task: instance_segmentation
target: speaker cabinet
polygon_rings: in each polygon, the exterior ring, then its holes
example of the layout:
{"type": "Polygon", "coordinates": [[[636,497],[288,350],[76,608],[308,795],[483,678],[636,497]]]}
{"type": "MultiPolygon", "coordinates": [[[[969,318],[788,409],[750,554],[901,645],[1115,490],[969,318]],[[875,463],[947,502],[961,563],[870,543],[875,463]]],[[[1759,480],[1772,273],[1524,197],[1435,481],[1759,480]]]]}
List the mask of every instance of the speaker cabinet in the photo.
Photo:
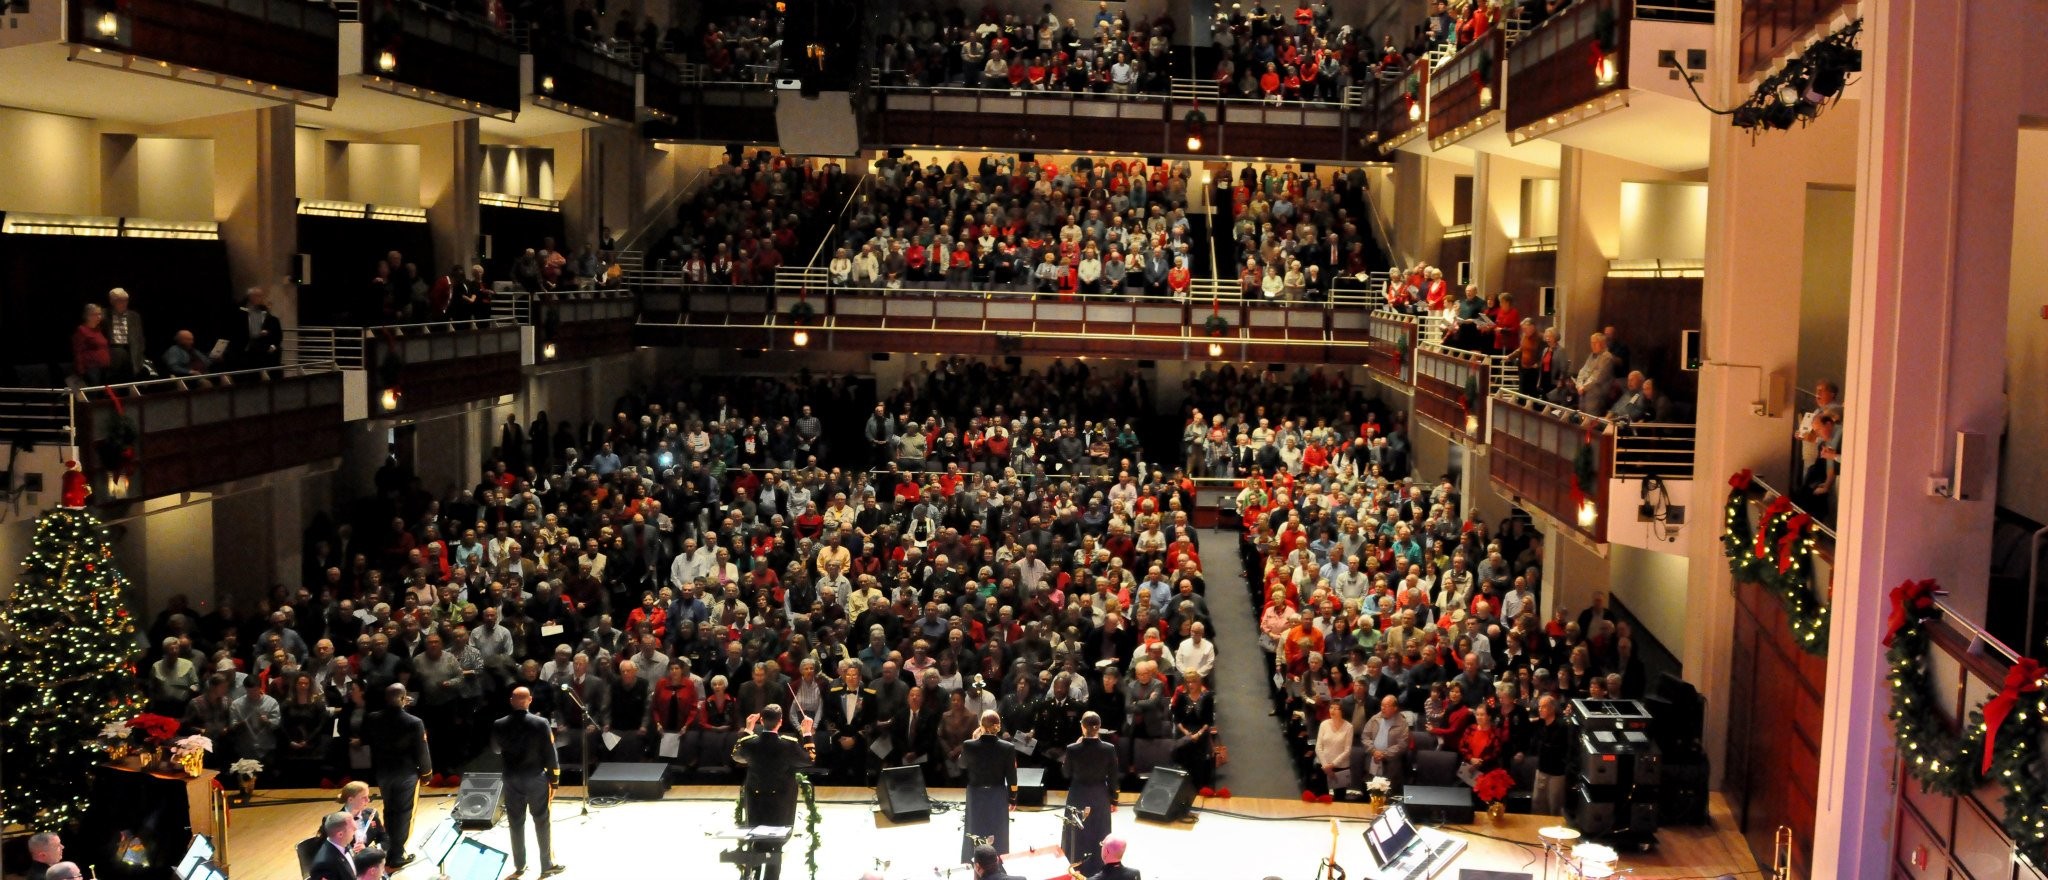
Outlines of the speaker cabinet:
{"type": "Polygon", "coordinates": [[[876,789],[879,808],[889,820],[897,823],[930,819],[931,808],[921,767],[913,766],[883,768],[876,789]]]}
{"type": "Polygon", "coordinates": [[[1139,818],[1162,822],[1177,821],[1186,814],[1195,797],[1195,787],[1186,772],[1173,767],[1159,766],[1152,770],[1136,806],[1136,812],[1139,818]]]}
{"type": "Polygon", "coordinates": [[[620,762],[606,762],[600,764],[593,770],[588,785],[589,797],[615,797],[630,800],[660,800],[668,788],[665,776],[668,764],[664,763],[620,762]]]}
{"type": "Polygon", "coordinates": [[[1018,767],[1017,772],[1017,787],[1015,795],[1015,803],[1019,806],[1041,807],[1045,805],[1046,795],[1045,772],[1043,768],[1018,767]]]}
{"type": "Polygon", "coordinates": [[[503,814],[503,792],[501,774],[489,773],[470,773],[463,776],[451,815],[461,828],[468,830],[480,830],[492,828],[503,814]]]}

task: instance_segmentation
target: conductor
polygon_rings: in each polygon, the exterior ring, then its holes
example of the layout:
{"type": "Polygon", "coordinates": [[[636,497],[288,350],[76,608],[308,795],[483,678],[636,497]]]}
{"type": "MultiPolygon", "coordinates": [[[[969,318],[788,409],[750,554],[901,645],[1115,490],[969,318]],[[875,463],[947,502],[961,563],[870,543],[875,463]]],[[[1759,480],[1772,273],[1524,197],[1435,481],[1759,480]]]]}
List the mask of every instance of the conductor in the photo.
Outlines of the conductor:
{"type": "Polygon", "coordinates": [[[514,868],[511,877],[524,875],[526,862],[524,827],[529,814],[534,824],[534,835],[543,877],[561,873],[565,868],[553,858],[551,847],[551,820],[549,810],[554,785],[560,776],[558,758],[550,724],[529,711],[533,697],[528,687],[517,687],[510,696],[511,713],[493,723],[491,748],[503,758],[502,784],[509,827],[514,868]]]}
{"type": "Polygon", "coordinates": [[[962,862],[972,861],[977,844],[991,845],[998,854],[1009,852],[1010,807],[1016,782],[1016,751],[1000,738],[1002,723],[1000,714],[992,709],[980,713],[979,734],[962,744],[962,760],[966,775],[966,809],[962,862]]]}
{"type": "MultiPolygon", "coordinates": [[[[747,717],[743,734],[735,743],[732,754],[733,762],[747,767],[743,784],[743,823],[748,826],[773,826],[790,827],[794,825],[799,789],[795,776],[798,770],[811,766],[815,758],[812,723],[807,717],[800,726],[802,739],[779,732],[784,713],[780,705],[769,703],[758,714],[747,717]],[[756,731],[764,725],[766,732],[756,731]]],[[[759,851],[772,853],[762,875],[767,880],[779,880],[780,854],[785,839],[774,841],[756,841],[752,845],[759,851]]]]}
{"type": "Polygon", "coordinates": [[[1100,739],[1102,723],[1098,713],[1088,711],[1081,716],[1081,738],[1066,748],[1066,766],[1069,777],[1069,788],[1066,803],[1069,810],[1080,809],[1079,825],[1069,825],[1068,837],[1071,844],[1065,850],[1068,859],[1075,860],[1082,875],[1091,877],[1102,869],[1101,843],[1111,830],[1111,818],[1119,772],[1115,746],[1100,739]]]}

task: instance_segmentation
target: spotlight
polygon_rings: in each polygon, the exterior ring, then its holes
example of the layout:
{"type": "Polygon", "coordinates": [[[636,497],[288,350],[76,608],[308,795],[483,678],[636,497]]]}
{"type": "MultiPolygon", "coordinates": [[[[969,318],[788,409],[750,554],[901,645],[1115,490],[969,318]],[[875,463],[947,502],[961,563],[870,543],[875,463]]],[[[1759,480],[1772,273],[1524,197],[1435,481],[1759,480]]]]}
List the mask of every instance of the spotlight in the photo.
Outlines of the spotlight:
{"type": "Polygon", "coordinates": [[[104,12],[97,18],[95,26],[97,31],[100,36],[111,38],[117,36],[119,31],[119,18],[112,12],[104,12]]]}
{"type": "Polygon", "coordinates": [[[1465,431],[1468,435],[1475,436],[1479,434],[1480,423],[1477,414],[1468,414],[1465,418],[1465,431]]]}
{"type": "Polygon", "coordinates": [[[557,356],[558,352],[556,343],[552,342],[546,342],[541,349],[541,356],[543,360],[554,360],[557,356]]]}
{"type": "Polygon", "coordinates": [[[1817,103],[1833,98],[1841,91],[1846,82],[1847,71],[1839,67],[1830,66],[1817,71],[1808,86],[1806,98],[1817,103]]]}
{"type": "Polygon", "coordinates": [[[792,341],[795,346],[800,347],[806,347],[810,340],[810,336],[807,330],[799,329],[792,334],[792,341]]]}
{"type": "Polygon", "coordinates": [[[1216,342],[1211,342],[1207,348],[1207,352],[1210,358],[1214,359],[1221,358],[1224,352],[1223,344],[1216,342]]]}
{"type": "Polygon", "coordinates": [[[398,60],[394,52],[387,50],[380,52],[377,58],[377,66],[379,70],[387,73],[395,71],[398,64],[398,60]]]}
{"type": "Polygon", "coordinates": [[[383,412],[392,412],[397,410],[401,404],[402,394],[396,387],[383,389],[378,402],[383,412]]]}
{"type": "Polygon", "coordinates": [[[1802,90],[1796,85],[1792,83],[1787,83],[1778,90],[1777,95],[1779,103],[1788,106],[1796,105],[1801,100],[1802,90]]]}

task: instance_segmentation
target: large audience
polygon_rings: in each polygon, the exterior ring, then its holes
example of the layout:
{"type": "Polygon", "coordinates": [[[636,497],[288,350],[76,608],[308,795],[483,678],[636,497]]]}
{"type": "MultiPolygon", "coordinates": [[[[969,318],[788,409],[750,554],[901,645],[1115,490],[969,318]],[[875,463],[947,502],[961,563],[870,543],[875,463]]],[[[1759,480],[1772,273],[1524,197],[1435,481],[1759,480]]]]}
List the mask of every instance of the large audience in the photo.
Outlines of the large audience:
{"type": "Polygon", "coordinates": [[[803,263],[856,184],[834,160],[798,159],[762,151],[744,158],[730,156],[711,171],[708,180],[679,209],[679,224],[655,250],[654,268],[680,272],[682,284],[711,286],[760,284],[770,282],[776,268],[790,262],[803,263]]]}
{"type": "Polygon", "coordinates": [[[1082,156],[1066,166],[1047,158],[1026,162],[1015,156],[987,156],[971,172],[964,160],[885,159],[877,163],[872,185],[853,208],[838,250],[827,261],[828,278],[834,287],[939,287],[958,290],[1035,290],[1041,293],[1186,296],[1198,263],[1206,263],[1206,236],[1187,214],[1190,168],[1183,162],[1149,164],[1139,159],[1105,160],[1082,156]]]}
{"type": "Polygon", "coordinates": [[[987,8],[971,21],[962,9],[919,10],[894,21],[891,29],[879,36],[874,65],[885,85],[957,86],[1110,95],[1168,92],[1171,86],[1172,18],[1163,13],[1156,20],[1131,22],[1128,13],[1101,2],[1092,18],[1084,22],[1058,16],[1048,3],[1037,16],[1001,15],[987,8]]]}
{"type": "Polygon", "coordinates": [[[1332,169],[1327,184],[1312,172],[1284,171],[1268,166],[1262,171],[1250,164],[1244,165],[1230,189],[1231,236],[1238,252],[1237,273],[1239,295],[1246,300],[1326,301],[1336,288],[1362,290],[1374,258],[1360,224],[1365,210],[1365,179],[1362,169],[1332,169]]]}

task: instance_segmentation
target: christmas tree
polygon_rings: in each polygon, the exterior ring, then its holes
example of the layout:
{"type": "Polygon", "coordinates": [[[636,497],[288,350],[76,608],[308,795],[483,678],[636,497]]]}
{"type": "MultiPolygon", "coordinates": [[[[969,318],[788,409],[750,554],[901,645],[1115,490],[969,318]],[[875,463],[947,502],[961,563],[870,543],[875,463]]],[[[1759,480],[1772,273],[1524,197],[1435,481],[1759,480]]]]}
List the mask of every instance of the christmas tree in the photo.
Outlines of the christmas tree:
{"type": "Polygon", "coordinates": [[[0,715],[4,715],[4,757],[0,757],[0,821],[39,830],[58,830],[84,817],[93,765],[102,757],[96,740],[105,724],[133,717],[137,709],[135,626],[123,601],[128,582],[115,565],[102,524],[83,508],[67,507],[47,512],[37,520],[32,547],[11,595],[0,609],[0,715]]]}

